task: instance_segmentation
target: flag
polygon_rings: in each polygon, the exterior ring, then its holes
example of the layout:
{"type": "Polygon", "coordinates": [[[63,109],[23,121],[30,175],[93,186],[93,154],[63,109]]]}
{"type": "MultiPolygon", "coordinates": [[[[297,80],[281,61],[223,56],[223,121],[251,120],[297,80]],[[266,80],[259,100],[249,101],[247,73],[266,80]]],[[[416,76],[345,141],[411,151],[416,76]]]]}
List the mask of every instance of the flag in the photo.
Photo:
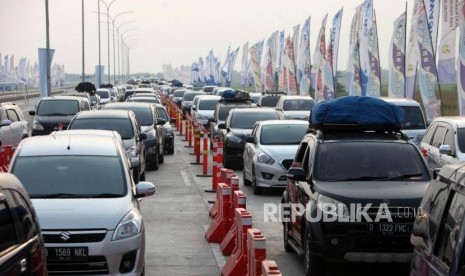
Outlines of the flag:
{"type": "Polygon", "coordinates": [[[206,83],[204,68],[204,64],[203,57],[199,57],[198,65],[199,75],[199,83],[204,84],[206,83]]]}
{"type": "Polygon", "coordinates": [[[394,21],[394,29],[391,41],[389,53],[388,57],[389,59],[389,78],[388,97],[395,98],[405,98],[405,53],[406,31],[406,12],[405,12],[394,21]]]}
{"type": "Polygon", "coordinates": [[[278,72],[278,90],[280,91],[284,91],[284,86],[285,88],[284,81],[283,58],[285,43],[284,35],[284,31],[279,32],[278,43],[276,68],[278,72]]]}
{"type": "Polygon", "coordinates": [[[465,116],[465,1],[460,1],[459,24],[460,29],[459,42],[459,52],[457,74],[458,101],[459,103],[459,116],[465,116]]]}
{"type": "Polygon", "coordinates": [[[407,40],[406,69],[406,89],[405,93],[407,99],[413,99],[415,90],[415,85],[417,73],[418,63],[418,58],[419,54],[417,53],[418,47],[416,41],[414,21],[414,15],[418,9],[419,1],[415,0],[411,20],[411,24],[408,41],[407,40]]]}
{"type": "MultiPolygon", "coordinates": [[[[430,33],[433,49],[433,53],[436,53],[437,40],[439,21],[440,1],[442,0],[423,0],[424,5],[426,10],[428,24],[428,28],[430,33]]],[[[455,0],[456,3],[459,0],[455,0]]]]}
{"type": "Polygon", "coordinates": [[[456,34],[458,23],[458,18],[455,11],[459,11],[459,1],[455,0],[442,0],[442,22],[441,37],[438,48],[436,52],[438,57],[438,76],[440,84],[455,84],[456,82],[455,68],[456,42],[456,34]]]}
{"type": "Polygon", "coordinates": [[[359,40],[359,36],[361,24],[361,20],[363,9],[363,4],[357,6],[354,16],[352,20],[350,31],[349,50],[349,57],[346,72],[346,77],[345,86],[347,91],[349,91],[349,95],[361,95],[361,89],[359,92],[358,88],[362,89],[361,88],[360,71],[360,61],[359,40]],[[357,81],[356,84],[352,82],[357,81]]]}
{"type": "Polygon", "coordinates": [[[286,44],[284,58],[283,62],[286,79],[287,89],[287,94],[290,95],[297,95],[297,85],[295,75],[294,52],[295,46],[294,48],[293,42],[289,36],[286,40],[286,44]]]}
{"type": "Polygon", "coordinates": [[[272,45],[272,36],[270,36],[267,40],[263,59],[262,70],[262,79],[264,86],[265,91],[273,91],[274,85],[274,79],[272,61],[272,55],[271,51],[272,45]]]}
{"type": "Polygon", "coordinates": [[[273,80],[275,79],[275,75],[276,75],[278,71],[277,68],[277,61],[278,55],[279,41],[278,39],[279,35],[279,31],[276,31],[271,34],[271,60],[273,71],[273,80]]]}
{"type": "Polygon", "coordinates": [[[328,15],[326,14],[323,19],[322,24],[317,40],[317,44],[315,52],[313,57],[314,67],[316,75],[315,80],[316,78],[315,89],[315,102],[317,103],[325,100],[324,87],[325,86],[324,79],[324,71],[326,51],[325,38],[325,31],[326,23],[328,15]]]}
{"type": "Polygon", "coordinates": [[[339,42],[341,26],[343,12],[343,8],[341,8],[336,14],[333,19],[332,23],[332,27],[330,31],[330,42],[328,46],[327,56],[328,58],[327,59],[332,68],[333,74],[334,79],[336,79],[337,68],[338,54],[339,42]]]}
{"type": "Polygon", "coordinates": [[[310,95],[311,75],[311,61],[310,42],[309,37],[310,39],[310,17],[308,17],[304,23],[301,32],[300,41],[299,52],[297,60],[297,80],[299,83],[299,95],[310,95]]]}
{"type": "Polygon", "coordinates": [[[351,59],[353,62],[352,66],[353,70],[351,77],[349,89],[349,95],[352,96],[361,96],[362,94],[361,76],[360,57],[359,45],[358,42],[352,47],[351,59]]]}
{"type": "Polygon", "coordinates": [[[241,80],[240,82],[241,86],[245,86],[247,82],[248,70],[247,72],[248,62],[248,42],[247,42],[243,45],[242,49],[242,53],[241,70],[241,80]]]}
{"type": "Polygon", "coordinates": [[[239,47],[228,55],[228,66],[227,71],[226,86],[229,87],[231,86],[232,73],[233,73],[234,68],[237,56],[239,51],[239,47]]]}
{"type": "Polygon", "coordinates": [[[261,80],[261,72],[260,67],[264,41],[263,40],[259,42],[258,42],[253,46],[249,49],[249,52],[251,60],[251,65],[255,87],[255,91],[258,92],[263,92],[263,84],[261,80]]]}
{"type": "Polygon", "coordinates": [[[413,23],[415,27],[415,39],[418,49],[418,53],[420,53],[419,60],[419,68],[418,72],[419,76],[419,85],[423,103],[426,114],[430,121],[441,114],[441,103],[439,99],[437,99],[435,92],[437,88],[437,71],[432,43],[428,27],[427,17],[425,7],[422,0],[416,0],[418,3],[418,8],[414,15],[414,19],[413,23]]]}

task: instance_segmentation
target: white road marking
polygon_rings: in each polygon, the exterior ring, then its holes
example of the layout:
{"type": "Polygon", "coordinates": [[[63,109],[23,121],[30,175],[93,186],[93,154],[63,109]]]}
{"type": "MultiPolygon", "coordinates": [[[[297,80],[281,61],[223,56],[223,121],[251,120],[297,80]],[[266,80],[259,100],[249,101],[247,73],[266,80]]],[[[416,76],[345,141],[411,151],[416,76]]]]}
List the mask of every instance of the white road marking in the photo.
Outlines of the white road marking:
{"type": "Polygon", "coordinates": [[[187,186],[191,186],[191,184],[185,171],[183,170],[180,171],[180,172],[182,176],[184,183],[187,186]]]}

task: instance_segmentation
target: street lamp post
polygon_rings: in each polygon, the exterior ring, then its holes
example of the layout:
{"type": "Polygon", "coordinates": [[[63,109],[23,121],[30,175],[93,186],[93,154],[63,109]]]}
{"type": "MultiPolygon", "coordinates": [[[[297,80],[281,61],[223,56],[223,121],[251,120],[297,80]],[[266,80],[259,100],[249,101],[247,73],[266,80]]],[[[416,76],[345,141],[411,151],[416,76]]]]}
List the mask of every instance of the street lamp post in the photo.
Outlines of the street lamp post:
{"type": "Polygon", "coordinates": [[[110,19],[109,12],[112,5],[116,0],[112,0],[109,5],[104,1],[102,0],[98,0],[101,1],[105,5],[107,12],[106,11],[107,17],[107,35],[108,53],[108,75],[107,82],[110,83],[111,72],[110,71],[111,66],[110,61],[110,25],[109,27],[110,19]]]}
{"type": "Polygon", "coordinates": [[[115,45],[115,31],[116,25],[115,23],[118,17],[122,16],[122,15],[131,13],[134,11],[125,11],[118,14],[114,17],[113,18],[109,17],[112,21],[113,27],[113,70],[113,80],[116,85],[116,59],[115,54],[116,56],[115,45]]]}
{"type": "Polygon", "coordinates": [[[133,20],[131,21],[129,21],[121,23],[117,28],[117,33],[119,34],[118,41],[119,39],[118,48],[118,73],[120,82],[121,84],[124,80],[124,77],[121,75],[124,75],[122,63],[123,63],[123,54],[124,56],[123,49],[123,44],[125,40],[125,38],[124,36],[127,32],[132,31],[137,29],[136,27],[128,29],[122,33],[121,34],[119,30],[123,25],[134,22],[133,20]],[[121,64],[120,61],[120,54],[121,56],[121,64]],[[120,43],[121,45],[121,52],[120,49],[120,43]],[[121,68],[121,73],[120,70],[120,66],[121,68]]]}
{"type": "Polygon", "coordinates": [[[51,81],[50,77],[51,73],[51,68],[50,45],[49,25],[49,9],[48,0],[45,0],[45,4],[46,22],[46,60],[47,64],[46,68],[47,74],[46,78],[47,84],[47,90],[46,94],[47,96],[51,96],[51,81]]]}
{"type": "Polygon", "coordinates": [[[98,71],[97,82],[99,86],[102,82],[101,73],[101,41],[100,22],[100,0],[97,0],[98,4],[98,71]]]}
{"type": "Polygon", "coordinates": [[[82,2],[82,75],[81,77],[83,83],[85,80],[85,43],[84,26],[84,0],[80,1],[82,2]]]}

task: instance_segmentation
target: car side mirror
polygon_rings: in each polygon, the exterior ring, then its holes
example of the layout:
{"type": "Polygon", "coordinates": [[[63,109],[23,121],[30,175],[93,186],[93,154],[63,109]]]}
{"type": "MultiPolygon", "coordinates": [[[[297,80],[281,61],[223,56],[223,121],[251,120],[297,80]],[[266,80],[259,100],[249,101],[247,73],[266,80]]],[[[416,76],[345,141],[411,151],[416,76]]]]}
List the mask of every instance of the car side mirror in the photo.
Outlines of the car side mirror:
{"type": "Polygon", "coordinates": [[[428,230],[429,224],[429,219],[427,213],[423,212],[420,212],[417,217],[416,217],[413,225],[412,234],[412,243],[416,246],[421,248],[426,249],[427,247],[425,240],[427,240],[429,236],[428,230]]]}
{"type": "Polygon", "coordinates": [[[255,141],[253,137],[251,136],[247,136],[245,140],[245,142],[250,143],[255,143],[255,141]]]}
{"type": "Polygon", "coordinates": [[[219,125],[218,123],[218,128],[221,129],[226,129],[226,124],[224,123],[220,123],[219,125]]]}
{"type": "Polygon", "coordinates": [[[306,181],[305,176],[305,171],[303,168],[295,167],[290,167],[287,172],[286,175],[289,180],[300,181],[306,181]]]}
{"type": "Polygon", "coordinates": [[[157,125],[162,125],[166,124],[166,120],[160,118],[159,120],[158,118],[157,125]]]}
{"type": "Polygon", "coordinates": [[[439,150],[440,154],[444,154],[452,156],[452,151],[450,145],[441,145],[439,148],[439,150]]]}
{"type": "Polygon", "coordinates": [[[147,135],[144,133],[140,133],[139,136],[138,135],[140,141],[146,140],[147,139],[147,135]]]}
{"type": "Polygon", "coordinates": [[[29,111],[29,115],[34,116],[36,115],[36,112],[34,111],[29,111]]]}
{"type": "Polygon", "coordinates": [[[6,119],[4,121],[3,119],[0,125],[0,127],[9,126],[10,126],[12,122],[10,121],[12,120],[6,119]]]}
{"type": "Polygon", "coordinates": [[[156,188],[154,184],[150,182],[139,182],[136,186],[136,192],[135,197],[138,198],[146,197],[154,195],[156,191],[156,188]]]}
{"type": "Polygon", "coordinates": [[[140,163],[139,158],[132,157],[130,160],[130,162],[131,168],[135,168],[139,167],[140,163]]]}
{"type": "Polygon", "coordinates": [[[190,108],[192,108],[192,110],[196,111],[196,106],[194,105],[190,108]]]}

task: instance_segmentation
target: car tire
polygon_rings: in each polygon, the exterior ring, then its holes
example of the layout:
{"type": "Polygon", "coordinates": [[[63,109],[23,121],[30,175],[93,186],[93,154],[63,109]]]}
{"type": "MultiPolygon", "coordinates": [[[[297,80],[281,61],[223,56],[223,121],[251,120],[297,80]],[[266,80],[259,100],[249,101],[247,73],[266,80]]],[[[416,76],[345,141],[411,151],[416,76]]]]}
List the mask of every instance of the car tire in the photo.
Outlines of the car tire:
{"type": "Polygon", "coordinates": [[[139,180],[140,181],[145,181],[146,180],[145,171],[140,175],[139,180]]]}
{"type": "Polygon", "coordinates": [[[249,186],[251,185],[251,181],[247,180],[246,177],[246,173],[244,169],[243,171],[243,182],[244,186],[249,186]]]}
{"type": "MultiPolygon", "coordinates": [[[[158,160],[159,158],[159,163],[162,164],[164,163],[164,152],[161,152],[161,156],[160,154],[159,156],[158,160]]],[[[157,151],[160,152],[160,150],[157,151]]]]}
{"type": "Polygon", "coordinates": [[[151,168],[154,170],[158,170],[159,166],[159,154],[158,149],[155,155],[155,159],[153,160],[152,160],[151,164],[151,168]]]}
{"type": "MultiPolygon", "coordinates": [[[[294,252],[294,250],[290,244],[289,239],[290,239],[289,235],[290,227],[291,222],[284,221],[283,224],[283,242],[284,248],[286,252],[294,252]]],[[[286,214],[288,213],[284,219],[288,219],[287,220],[291,218],[290,211],[290,207],[284,207],[284,214],[286,214]]]]}
{"type": "Polygon", "coordinates": [[[311,241],[308,232],[304,235],[303,245],[304,249],[304,257],[305,275],[308,276],[317,276],[324,275],[323,266],[324,268],[323,258],[319,257],[312,256],[311,247],[311,241]]]}
{"type": "Polygon", "coordinates": [[[253,166],[252,167],[252,179],[251,184],[253,189],[253,193],[256,195],[261,195],[263,192],[263,188],[258,186],[257,185],[256,181],[255,170],[253,166]]]}
{"type": "Polygon", "coordinates": [[[173,147],[168,149],[167,152],[169,154],[174,154],[174,145],[173,147]]]}
{"type": "Polygon", "coordinates": [[[229,169],[233,169],[233,165],[231,161],[229,159],[227,155],[223,155],[223,167],[229,169]]]}

